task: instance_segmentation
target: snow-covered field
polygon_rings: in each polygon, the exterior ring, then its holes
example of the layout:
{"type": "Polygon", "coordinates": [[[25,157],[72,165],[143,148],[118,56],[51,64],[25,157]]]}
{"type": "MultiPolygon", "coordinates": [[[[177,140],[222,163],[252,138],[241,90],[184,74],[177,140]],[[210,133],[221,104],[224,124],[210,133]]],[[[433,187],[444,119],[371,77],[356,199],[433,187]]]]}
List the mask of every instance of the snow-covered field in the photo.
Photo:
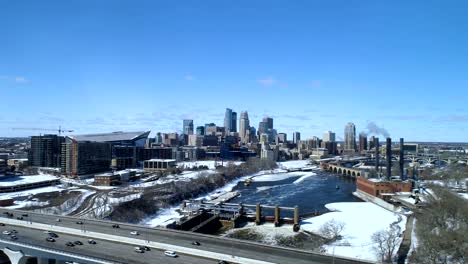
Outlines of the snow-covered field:
{"type": "Polygon", "coordinates": [[[310,160],[291,160],[293,161],[278,162],[278,166],[281,168],[288,169],[293,169],[297,168],[310,167],[308,164],[310,163],[310,160]]]}
{"type": "Polygon", "coordinates": [[[0,180],[0,186],[12,186],[25,184],[29,184],[39,182],[49,181],[59,179],[58,177],[51,175],[47,175],[43,175],[20,176],[14,176],[6,178],[0,180]]]}
{"type": "Polygon", "coordinates": [[[253,179],[253,181],[258,182],[262,182],[279,181],[294,177],[300,177],[297,181],[299,182],[298,183],[306,178],[317,174],[310,172],[292,172],[288,173],[284,173],[268,174],[256,176],[253,179]]]}
{"type": "Polygon", "coordinates": [[[312,232],[318,232],[321,226],[328,221],[333,219],[345,223],[345,227],[342,234],[343,239],[336,242],[330,245],[325,246],[327,253],[372,261],[377,261],[376,255],[373,249],[374,245],[371,240],[372,234],[383,229],[388,229],[391,223],[400,221],[398,224],[403,232],[405,228],[406,217],[394,213],[386,210],[370,202],[342,202],[327,204],[326,207],[333,212],[327,213],[319,216],[306,219],[301,223],[301,229],[312,232]]]}
{"type": "Polygon", "coordinates": [[[463,198],[468,200],[468,193],[459,193],[460,196],[463,197],[463,198]]]}
{"type": "Polygon", "coordinates": [[[61,185],[57,185],[55,186],[50,186],[32,189],[15,192],[5,193],[0,194],[0,199],[7,199],[9,198],[14,199],[18,197],[26,197],[32,195],[36,195],[36,194],[52,192],[61,191],[65,188],[61,185]]]}

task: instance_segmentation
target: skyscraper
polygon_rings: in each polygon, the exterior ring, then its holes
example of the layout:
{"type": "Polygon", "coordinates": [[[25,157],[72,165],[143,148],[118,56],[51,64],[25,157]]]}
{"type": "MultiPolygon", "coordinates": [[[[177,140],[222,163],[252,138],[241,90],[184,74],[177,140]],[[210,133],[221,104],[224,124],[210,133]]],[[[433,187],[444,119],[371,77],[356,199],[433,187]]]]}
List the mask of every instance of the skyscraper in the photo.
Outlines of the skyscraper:
{"type": "Polygon", "coordinates": [[[194,130],[193,120],[190,120],[186,119],[184,120],[183,121],[183,134],[188,135],[189,135],[193,134],[194,130]]]}
{"type": "Polygon", "coordinates": [[[197,126],[196,130],[196,134],[199,135],[205,135],[205,126],[197,126]]]}
{"type": "Polygon", "coordinates": [[[248,143],[249,141],[249,140],[246,136],[247,132],[246,131],[250,129],[250,126],[249,119],[247,111],[242,111],[240,115],[239,124],[239,134],[242,143],[248,143]]]}
{"type": "Polygon", "coordinates": [[[236,112],[232,112],[231,117],[231,127],[230,132],[237,132],[237,114],[236,112]]]}
{"type": "Polygon", "coordinates": [[[354,124],[350,122],[348,123],[347,123],[345,127],[344,136],[345,140],[344,145],[345,150],[351,150],[355,151],[356,149],[356,129],[354,124]]]}
{"type": "Polygon", "coordinates": [[[300,132],[294,132],[293,135],[293,143],[296,144],[297,144],[300,139],[301,141],[301,137],[300,132]]]}
{"type": "Polygon", "coordinates": [[[367,150],[367,143],[368,143],[367,139],[367,135],[363,133],[360,133],[359,136],[359,151],[360,153],[366,150],[367,150]]]}
{"type": "Polygon", "coordinates": [[[335,133],[331,131],[326,131],[323,136],[323,142],[335,142],[335,133]]]}
{"type": "Polygon", "coordinates": [[[31,148],[29,151],[28,161],[30,166],[47,167],[61,167],[61,146],[65,139],[64,137],[55,135],[46,135],[42,136],[31,136],[31,148]]]}
{"type": "Polygon", "coordinates": [[[230,132],[232,128],[232,109],[228,108],[226,108],[225,116],[224,121],[224,125],[226,133],[230,132]]]}
{"type": "Polygon", "coordinates": [[[267,123],[266,124],[266,128],[269,129],[273,129],[273,118],[268,117],[264,117],[263,120],[263,122],[267,123]]]}

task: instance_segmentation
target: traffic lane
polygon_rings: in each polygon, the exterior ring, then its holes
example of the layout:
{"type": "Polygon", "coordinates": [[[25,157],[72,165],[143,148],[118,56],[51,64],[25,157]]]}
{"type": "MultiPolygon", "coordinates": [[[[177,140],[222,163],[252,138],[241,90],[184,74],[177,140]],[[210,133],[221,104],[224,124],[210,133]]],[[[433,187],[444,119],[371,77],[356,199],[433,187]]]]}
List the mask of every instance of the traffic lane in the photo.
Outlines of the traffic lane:
{"type": "MultiPolygon", "coordinates": [[[[215,237],[196,236],[198,234],[189,232],[185,233],[175,232],[173,230],[157,229],[146,227],[137,227],[123,223],[119,224],[121,228],[112,228],[113,223],[109,223],[84,219],[80,219],[65,217],[60,218],[61,222],[50,222],[55,220],[54,215],[32,214],[36,219],[31,219],[35,222],[39,219],[42,223],[92,231],[118,235],[120,236],[136,238],[129,233],[136,230],[141,234],[139,239],[148,239],[152,241],[171,244],[176,244],[187,247],[198,248],[190,244],[195,240],[203,240],[204,245],[212,251],[227,254],[233,254],[237,256],[246,257],[263,260],[267,259],[274,262],[286,260],[296,260],[301,262],[311,263],[312,259],[321,262],[326,262],[330,260],[330,256],[323,256],[284,249],[274,248],[245,243],[241,241],[230,240],[226,240],[215,237]],[[84,224],[77,228],[76,221],[82,221],[84,224]],[[268,252],[264,254],[258,252],[268,252]]],[[[358,261],[353,261],[335,258],[335,263],[355,263],[358,261]]]]}
{"type": "MultiPolygon", "coordinates": [[[[72,218],[61,218],[62,222],[52,222],[51,216],[38,215],[33,221],[37,223],[37,219],[41,219],[41,222],[58,226],[63,226],[97,232],[102,232],[115,235],[134,238],[137,237],[141,239],[170,244],[175,244],[186,247],[199,248],[190,244],[196,240],[203,242],[203,248],[213,252],[217,252],[232,255],[280,263],[288,262],[303,263],[312,263],[319,260],[318,264],[325,261],[329,261],[329,257],[298,252],[249,244],[233,240],[223,240],[215,237],[213,238],[203,236],[199,236],[195,233],[182,233],[169,230],[154,229],[143,227],[137,227],[121,224],[119,228],[112,228],[112,224],[98,221],[80,220],[72,218]],[[136,230],[139,232],[141,236],[134,236],[129,233],[136,230]],[[82,221],[83,225],[77,225],[75,221],[82,221]]],[[[341,261],[337,258],[335,263],[355,263],[348,261],[341,261]]]]}
{"type": "MultiPolygon", "coordinates": [[[[74,236],[56,232],[59,236],[55,242],[49,242],[45,240],[47,236],[43,231],[31,229],[23,227],[9,225],[1,227],[0,231],[16,229],[18,233],[15,235],[19,238],[15,241],[53,249],[76,254],[114,261],[118,263],[131,263],[142,264],[158,262],[165,263],[195,263],[199,264],[204,263],[216,263],[216,261],[181,254],[176,258],[165,256],[162,250],[152,249],[143,253],[138,253],[134,251],[134,246],[144,246],[144,244],[136,245],[126,244],[96,239],[94,239],[97,243],[95,245],[87,243],[88,238],[74,236]],[[72,242],[80,240],[84,245],[76,245],[72,247],[65,246],[67,242],[72,242]]],[[[3,239],[9,239],[9,236],[1,234],[3,239]]]]}

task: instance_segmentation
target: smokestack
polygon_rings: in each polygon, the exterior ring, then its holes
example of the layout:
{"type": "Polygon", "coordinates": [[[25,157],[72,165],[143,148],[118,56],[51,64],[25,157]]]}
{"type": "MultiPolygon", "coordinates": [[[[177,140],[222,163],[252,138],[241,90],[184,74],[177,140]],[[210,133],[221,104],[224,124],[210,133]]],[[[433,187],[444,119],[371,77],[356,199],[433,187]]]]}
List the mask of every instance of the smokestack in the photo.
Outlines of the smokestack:
{"type": "Polygon", "coordinates": [[[378,175],[379,171],[379,138],[377,137],[374,138],[375,155],[375,159],[376,163],[375,164],[375,168],[378,175]]]}
{"type": "Polygon", "coordinates": [[[389,136],[386,140],[386,156],[387,164],[386,168],[387,174],[387,180],[389,180],[391,176],[391,172],[392,162],[391,157],[392,159],[392,148],[391,139],[389,136]]]}
{"type": "Polygon", "coordinates": [[[404,147],[403,149],[404,143],[404,139],[402,138],[400,138],[400,147],[399,160],[399,164],[400,176],[402,180],[405,180],[404,173],[404,147]]]}

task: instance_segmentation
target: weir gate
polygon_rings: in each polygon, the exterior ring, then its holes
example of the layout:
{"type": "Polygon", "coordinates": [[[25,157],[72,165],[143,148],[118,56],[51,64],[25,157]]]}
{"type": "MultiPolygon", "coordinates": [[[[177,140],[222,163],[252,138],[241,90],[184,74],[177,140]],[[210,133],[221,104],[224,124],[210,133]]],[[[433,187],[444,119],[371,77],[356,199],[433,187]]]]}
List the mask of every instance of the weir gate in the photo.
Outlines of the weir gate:
{"type": "Polygon", "coordinates": [[[283,224],[292,224],[294,231],[299,231],[300,227],[300,222],[299,209],[297,206],[293,207],[288,207],[265,205],[259,203],[255,204],[243,204],[215,202],[196,200],[186,200],[181,204],[180,212],[185,215],[180,221],[167,227],[183,230],[204,233],[212,233],[222,227],[235,228],[240,226],[246,222],[254,222],[259,225],[265,222],[272,222],[275,226],[279,226],[283,224]],[[284,217],[283,214],[293,216],[291,217],[284,217]]]}

